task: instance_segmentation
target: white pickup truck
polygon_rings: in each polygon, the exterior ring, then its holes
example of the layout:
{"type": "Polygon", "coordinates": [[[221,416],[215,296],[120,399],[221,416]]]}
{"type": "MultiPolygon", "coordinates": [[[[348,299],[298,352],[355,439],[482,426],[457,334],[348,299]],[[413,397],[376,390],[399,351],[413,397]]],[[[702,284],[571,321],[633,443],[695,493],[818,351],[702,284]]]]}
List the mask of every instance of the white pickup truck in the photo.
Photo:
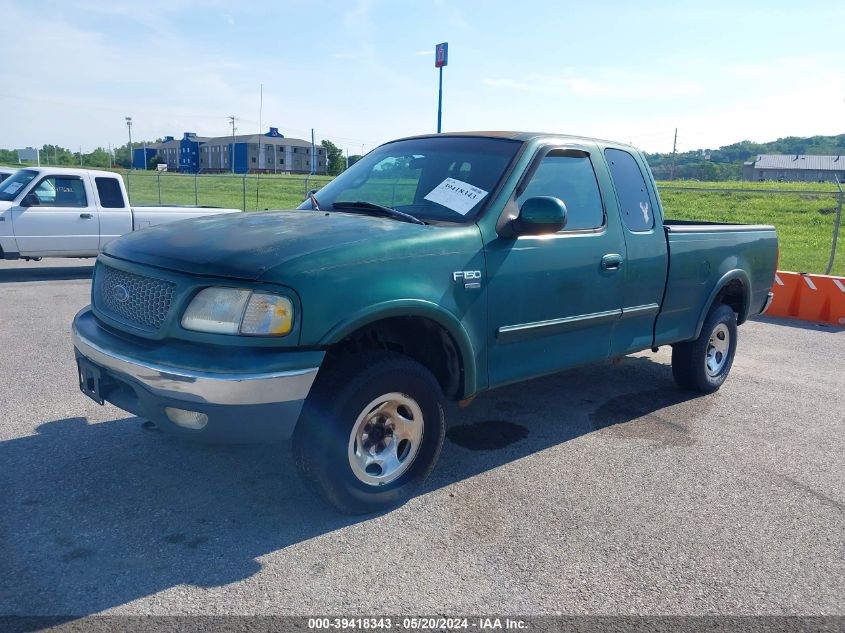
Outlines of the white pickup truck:
{"type": "Polygon", "coordinates": [[[236,212],[240,210],[211,207],[171,206],[129,206],[125,187],[121,175],[112,172],[81,169],[44,167],[20,169],[0,183],[0,259],[34,259],[44,257],[95,257],[109,241],[127,233],[158,224],[201,216],[236,212]]]}

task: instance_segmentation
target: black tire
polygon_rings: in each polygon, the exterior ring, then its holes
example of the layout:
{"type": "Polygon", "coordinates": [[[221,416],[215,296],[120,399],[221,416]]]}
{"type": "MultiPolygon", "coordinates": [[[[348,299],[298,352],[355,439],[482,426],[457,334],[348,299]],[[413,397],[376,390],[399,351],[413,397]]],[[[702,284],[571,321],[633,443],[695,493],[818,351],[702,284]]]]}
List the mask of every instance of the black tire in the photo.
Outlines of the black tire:
{"type": "MultiPolygon", "coordinates": [[[[300,475],[326,502],[345,514],[364,514],[380,511],[403,503],[422,484],[433,468],[441,451],[445,435],[445,423],[442,405],[442,391],[434,376],[423,366],[410,358],[390,352],[375,352],[345,356],[322,368],[307,400],[293,436],[292,448],[295,462],[300,475]],[[354,455],[359,452],[357,440],[352,440],[352,432],[360,415],[367,419],[365,410],[372,402],[387,394],[399,394],[412,402],[421,414],[422,437],[415,445],[408,465],[399,465],[397,472],[405,468],[394,480],[378,483],[363,481],[353,468],[354,455]]],[[[363,476],[369,475],[359,466],[357,471],[363,476]]],[[[387,442],[396,441],[391,432],[387,442]]]]}
{"type": "Polygon", "coordinates": [[[707,315],[698,338],[689,342],[674,344],[672,355],[672,370],[675,381],[682,389],[706,393],[712,393],[719,389],[726,379],[732,366],[737,346],[737,332],[736,315],[730,307],[722,304],[713,307],[707,315]],[[725,339],[719,335],[726,335],[728,339],[725,352],[720,352],[714,347],[710,361],[712,370],[708,368],[708,352],[711,348],[710,341],[715,334],[717,342],[725,339]]]}

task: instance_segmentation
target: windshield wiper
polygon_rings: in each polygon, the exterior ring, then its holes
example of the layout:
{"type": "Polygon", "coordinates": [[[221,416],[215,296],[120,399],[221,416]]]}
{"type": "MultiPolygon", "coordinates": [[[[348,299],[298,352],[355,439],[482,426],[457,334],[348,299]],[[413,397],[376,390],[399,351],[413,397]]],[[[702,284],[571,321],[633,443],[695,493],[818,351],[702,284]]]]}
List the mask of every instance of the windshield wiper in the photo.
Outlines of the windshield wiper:
{"type": "Polygon", "coordinates": [[[387,216],[400,220],[412,223],[425,225],[426,223],[418,218],[410,214],[402,212],[390,207],[366,201],[343,201],[339,202],[333,202],[332,209],[344,209],[370,211],[375,211],[387,216]]]}

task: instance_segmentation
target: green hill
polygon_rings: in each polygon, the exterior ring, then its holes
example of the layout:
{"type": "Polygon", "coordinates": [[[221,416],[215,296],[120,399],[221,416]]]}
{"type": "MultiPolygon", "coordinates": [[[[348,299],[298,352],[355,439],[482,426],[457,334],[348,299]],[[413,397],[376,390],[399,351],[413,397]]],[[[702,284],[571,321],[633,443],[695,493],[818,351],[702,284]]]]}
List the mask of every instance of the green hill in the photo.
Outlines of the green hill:
{"type": "MultiPolygon", "coordinates": [[[[743,141],[715,149],[704,149],[679,153],[675,157],[674,179],[691,179],[707,181],[737,180],[741,179],[742,163],[760,154],[845,155],[845,134],[833,136],[785,137],[768,143],[757,143],[750,141],[743,141]]],[[[647,158],[657,180],[667,180],[671,177],[672,153],[646,153],[647,158]]]]}

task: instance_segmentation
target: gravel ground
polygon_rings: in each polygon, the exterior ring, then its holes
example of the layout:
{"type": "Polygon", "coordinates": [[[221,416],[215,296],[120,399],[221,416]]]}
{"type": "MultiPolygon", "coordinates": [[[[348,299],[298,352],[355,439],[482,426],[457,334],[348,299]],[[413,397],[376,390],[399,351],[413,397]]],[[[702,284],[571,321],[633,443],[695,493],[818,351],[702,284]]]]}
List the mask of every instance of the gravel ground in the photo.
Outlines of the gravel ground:
{"type": "Polygon", "coordinates": [[[142,427],[141,421],[111,406],[100,407],[78,392],[69,329],[73,314],[88,302],[91,269],[89,261],[0,262],[0,403],[0,614],[432,614],[492,613],[535,614],[844,614],[845,606],[845,330],[763,318],[741,327],[738,356],[727,384],[715,395],[697,398],[677,391],[671,379],[669,347],[628,357],[619,366],[603,363],[483,394],[467,409],[449,409],[449,435],[439,464],[424,490],[401,509],[376,517],[340,518],[311,497],[299,482],[284,447],[210,447],[181,442],[142,427]]]}

